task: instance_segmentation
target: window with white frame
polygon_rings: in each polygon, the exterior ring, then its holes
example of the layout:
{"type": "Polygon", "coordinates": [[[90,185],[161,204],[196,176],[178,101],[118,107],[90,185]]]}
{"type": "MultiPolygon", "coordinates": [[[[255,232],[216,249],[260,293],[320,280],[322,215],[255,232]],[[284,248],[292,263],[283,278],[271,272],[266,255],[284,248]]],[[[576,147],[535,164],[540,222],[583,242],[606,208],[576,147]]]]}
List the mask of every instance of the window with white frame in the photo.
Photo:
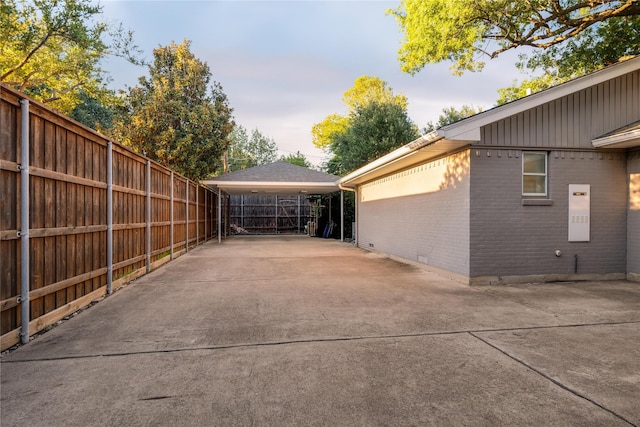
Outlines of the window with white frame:
{"type": "Polygon", "coordinates": [[[547,196],[547,152],[528,152],[522,152],[522,196],[547,196]]]}

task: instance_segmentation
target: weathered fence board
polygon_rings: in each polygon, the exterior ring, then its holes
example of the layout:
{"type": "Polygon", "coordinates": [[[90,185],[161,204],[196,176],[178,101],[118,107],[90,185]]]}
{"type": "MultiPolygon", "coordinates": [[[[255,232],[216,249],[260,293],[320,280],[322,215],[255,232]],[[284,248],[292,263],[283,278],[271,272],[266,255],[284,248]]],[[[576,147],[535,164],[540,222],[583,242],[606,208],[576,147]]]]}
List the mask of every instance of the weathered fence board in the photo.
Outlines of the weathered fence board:
{"type": "Polygon", "coordinates": [[[248,233],[263,234],[304,233],[304,228],[310,218],[310,205],[308,197],[304,196],[249,195],[235,195],[230,198],[229,218],[230,223],[242,228],[248,233]]]}
{"type": "Polygon", "coordinates": [[[29,169],[29,224],[21,224],[21,163],[22,115],[20,101],[27,96],[1,85],[0,114],[0,348],[5,349],[25,339],[24,332],[35,333],[107,292],[193,247],[217,236],[217,216],[207,214],[217,203],[217,194],[153,162],[34,101],[29,99],[28,131],[29,169]],[[22,294],[21,233],[28,232],[28,297],[22,294]],[[28,331],[23,323],[21,305],[28,301],[28,331]],[[108,223],[108,189],[112,191],[112,224],[108,223]],[[108,265],[108,236],[112,236],[112,266],[108,265]],[[112,182],[108,182],[108,156],[112,158],[111,176],[112,182]],[[113,282],[108,284],[110,267],[113,273],[113,282]]]}

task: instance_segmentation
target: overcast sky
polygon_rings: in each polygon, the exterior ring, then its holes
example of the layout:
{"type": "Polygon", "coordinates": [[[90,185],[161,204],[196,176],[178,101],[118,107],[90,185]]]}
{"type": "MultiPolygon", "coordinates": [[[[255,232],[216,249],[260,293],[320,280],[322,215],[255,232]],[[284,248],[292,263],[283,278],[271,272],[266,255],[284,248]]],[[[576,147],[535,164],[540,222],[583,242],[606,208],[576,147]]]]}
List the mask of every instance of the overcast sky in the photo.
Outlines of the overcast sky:
{"type": "MultiPolygon", "coordinates": [[[[313,164],[320,164],[326,155],[311,144],[311,127],[332,113],[346,114],[346,108],[342,102],[342,93],[353,86],[355,79],[363,75],[377,76],[388,83],[395,93],[403,93],[409,99],[409,116],[421,129],[430,121],[436,121],[443,108],[470,104],[488,109],[494,105],[498,96],[497,89],[510,85],[514,79],[525,78],[515,68],[516,52],[489,62],[482,73],[470,73],[462,77],[453,76],[447,64],[429,65],[414,77],[401,71],[397,56],[402,37],[395,19],[384,12],[399,5],[398,1],[136,1],[101,0],[104,18],[133,31],[136,44],[144,51],[144,57],[151,61],[153,48],[188,39],[192,41],[191,50],[196,57],[208,64],[214,80],[220,83],[228,97],[236,122],[249,130],[256,128],[263,134],[276,140],[281,155],[301,151],[313,164]]],[[[136,85],[138,77],[146,74],[146,67],[136,67],[118,60],[111,60],[104,65],[114,80],[110,87],[117,89],[136,85]]]]}

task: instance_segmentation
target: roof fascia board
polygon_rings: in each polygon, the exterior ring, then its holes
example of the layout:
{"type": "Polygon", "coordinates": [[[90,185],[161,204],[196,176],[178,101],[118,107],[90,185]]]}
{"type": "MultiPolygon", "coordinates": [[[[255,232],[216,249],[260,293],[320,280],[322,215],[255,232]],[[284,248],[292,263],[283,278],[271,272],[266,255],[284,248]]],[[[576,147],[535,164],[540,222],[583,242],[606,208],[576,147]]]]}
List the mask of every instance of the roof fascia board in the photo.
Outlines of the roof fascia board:
{"type": "Polygon", "coordinates": [[[268,187],[273,188],[281,187],[282,188],[305,187],[335,187],[337,186],[336,182],[298,182],[266,181],[223,181],[207,180],[202,182],[203,184],[216,186],[222,188],[226,187],[235,188],[243,187],[264,188],[268,187]]]}
{"type": "Polygon", "coordinates": [[[441,140],[444,137],[438,129],[422,136],[411,142],[400,147],[384,156],[379,158],[341,178],[336,182],[341,186],[348,186],[348,182],[352,181],[365,175],[370,174],[380,168],[410,155],[420,149],[441,140]]]}
{"type": "Polygon", "coordinates": [[[441,128],[447,140],[480,140],[480,127],[506,118],[562,97],[596,85],[634,71],[640,69],[640,56],[633,58],[597,71],[590,74],[531,95],[478,114],[441,128]]]}
{"type": "Polygon", "coordinates": [[[640,129],[636,129],[631,131],[613,135],[605,137],[596,138],[591,141],[593,146],[597,148],[605,147],[616,144],[630,142],[637,139],[640,140],[640,129]]]}

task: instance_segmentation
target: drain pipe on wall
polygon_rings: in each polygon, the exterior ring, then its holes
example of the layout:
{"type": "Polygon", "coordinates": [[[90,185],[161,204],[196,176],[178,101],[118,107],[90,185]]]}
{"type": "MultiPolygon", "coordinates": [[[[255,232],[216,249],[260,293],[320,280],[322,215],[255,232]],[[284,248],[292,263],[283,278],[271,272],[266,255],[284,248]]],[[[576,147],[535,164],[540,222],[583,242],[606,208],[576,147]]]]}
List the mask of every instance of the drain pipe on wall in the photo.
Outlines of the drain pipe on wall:
{"type": "Polygon", "coordinates": [[[349,191],[355,193],[355,200],[354,207],[355,211],[354,214],[356,227],[355,234],[354,245],[357,246],[358,240],[357,226],[358,222],[358,208],[357,193],[357,189],[347,187],[343,186],[338,180],[338,186],[341,191],[341,241],[344,242],[344,204],[343,191],[349,191]]]}
{"type": "Polygon", "coordinates": [[[21,228],[19,232],[21,243],[21,293],[18,301],[21,305],[21,330],[20,335],[21,343],[25,344],[29,342],[30,302],[29,294],[30,288],[30,267],[29,214],[29,165],[30,161],[29,156],[29,99],[21,99],[21,161],[20,165],[21,195],[21,228]]]}

